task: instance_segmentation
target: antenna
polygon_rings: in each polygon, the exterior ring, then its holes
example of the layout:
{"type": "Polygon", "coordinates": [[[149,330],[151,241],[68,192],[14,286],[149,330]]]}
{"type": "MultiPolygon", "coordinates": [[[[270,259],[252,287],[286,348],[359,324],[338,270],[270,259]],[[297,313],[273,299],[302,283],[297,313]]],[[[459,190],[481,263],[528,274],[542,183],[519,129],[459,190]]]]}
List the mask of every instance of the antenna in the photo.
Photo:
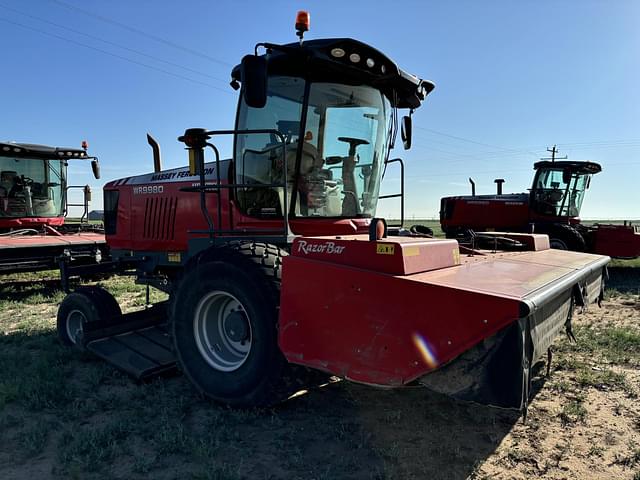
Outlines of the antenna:
{"type": "Polygon", "coordinates": [[[551,153],[552,156],[550,157],[541,158],[541,160],[551,160],[552,163],[554,163],[556,159],[566,159],[569,157],[565,155],[566,156],[561,157],[555,157],[558,152],[556,145],[552,145],[554,146],[551,148],[547,148],[546,151],[551,153]]]}

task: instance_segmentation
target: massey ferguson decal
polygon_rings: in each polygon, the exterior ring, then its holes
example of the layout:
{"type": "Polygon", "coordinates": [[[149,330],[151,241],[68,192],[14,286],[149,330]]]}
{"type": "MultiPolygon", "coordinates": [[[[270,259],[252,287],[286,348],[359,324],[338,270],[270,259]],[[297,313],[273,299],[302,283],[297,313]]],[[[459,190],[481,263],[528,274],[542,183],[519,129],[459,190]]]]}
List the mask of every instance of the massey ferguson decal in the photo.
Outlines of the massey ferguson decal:
{"type": "MultiPolygon", "coordinates": [[[[184,167],[180,167],[160,172],[155,172],[128,178],[126,184],[129,185],[142,185],[154,183],[163,183],[184,182],[195,181],[199,180],[199,175],[191,175],[188,168],[184,167]]],[[[205,177],[208,182],[217,182],[217,176],[214,162],[205,163],[205,177]]],[[[228,175],[229,160],[220,160],[220,179],[226,179],[228,175]]],[[[124,184],[124,181],[119,180],[112,186],[118,186],[124,184]]]]}
{"type": "MultiPolygon", "coordinates": [[[[188,169],[186,170],[156,173],[152,175],[150,180],[151,182],[172,180],[175,179],[185,179],[188,177],[199,177],[199,175],[191,175],[188,169]]],[[[213,175],[214,171],[215,171],[214,167],[205,168],[205,175],[213,175]]]]}
{"type": "Polygon", "coordinates": [[[305,254],[316,253],[338,254],[342,254],[345,248],[345,246],[336,245],[333,241],[329,241],[321,243],[310,243],[304,240],[300,240],[297,244],[297,252],[305,254]]]}

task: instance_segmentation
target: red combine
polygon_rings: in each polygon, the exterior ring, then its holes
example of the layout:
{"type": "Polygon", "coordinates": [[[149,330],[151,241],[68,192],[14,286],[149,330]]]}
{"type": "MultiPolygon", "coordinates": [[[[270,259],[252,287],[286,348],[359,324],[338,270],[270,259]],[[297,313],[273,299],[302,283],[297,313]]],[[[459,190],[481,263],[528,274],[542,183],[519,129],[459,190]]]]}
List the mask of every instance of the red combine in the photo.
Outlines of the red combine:
{"type": "Polygon", "coordinates": [[[57,268],[59,259],[64,258],[73,264],[99,261],[106,252],[106,243],[103,232],[87,223],[88,209],[91,193],[89,186],[75,186],[67,184],[67,167],[70,160],[91,160],[95,177],[99,179],[99,166],[97,158],[88,156],[85,149],[66,148],[9,142],[0,144],[0,274],[57,268]],[[68,202],[68,194],[70,189],[81,189],[85,198],[82,205],[84,212],[80,222],[66,224],[65,219],[69,206],[77,206],[68,202]]]}
{"type": "Polygon", "coordinates": [[[590,185],[592,175],[601,172],[601,166],[595,162],[575,161],[539,161],[534,164],[535,175],[532,186],[528,193],[502,194],[503,179],[496,179],[497,191],[496,195],[475,195],[475,185],[472,180],[472,195],[441,198],[440,220],[442,229],[448,238],[455,238],[466,244],[479,241],[487,243],[480,232],[488,231],[545,233],[550,237],[551,248],[595,253],[620,258],[634,258],[640,256],[640,229],[626,222],[622,225],[607,224],[583,225],[579,217],[580,211],[585,194],[590,185]]]}
{"type": "MultiPolygon", "coordinates": [[[[435,85],[401,70],[391,59],[365,43],[346,38],[301,41],[306,24],[299,16],[300,43],[284,45],[262,43],[232,71],[232,87],[241,88],[234,130],[188,129],[180,139],[189,150],[189,166],[111,181],[104,186],[105,228],[115,270],[169,294],[169,300],[123,316],[114,297],[99,287],[83,287],[67,295],[58,310],[58,332],[63,343],[87,349],[140,380],[179,367],[199,391],[213,400],[236,406],[270,405],[285,398],[297,389],[299,374],[312,369],[370,385],[386,387],[420,383],[455,396],[508,407],[523,408],[528,400],[532,367],[562,329],[571,334],[571,315],[575,305],[588,305],[603,296],[603,274],[609,257],[551,250],[545,235],[511,235],[521,251],[505,253],[461,250],[456,240],[435,239],[387,228],[384,220],[374,218],[380,184],[398,128],[397,110],[418,108],[435,85]],[[234,156],[223,161],[211,139],[223,135],[234,136],[234,156]],[[205,163],[205,149],[212,150],[213,161],[205,163]]],[[[402,118],[402,138],[406,149],[411,145],[411,116],[402,118]]]]}

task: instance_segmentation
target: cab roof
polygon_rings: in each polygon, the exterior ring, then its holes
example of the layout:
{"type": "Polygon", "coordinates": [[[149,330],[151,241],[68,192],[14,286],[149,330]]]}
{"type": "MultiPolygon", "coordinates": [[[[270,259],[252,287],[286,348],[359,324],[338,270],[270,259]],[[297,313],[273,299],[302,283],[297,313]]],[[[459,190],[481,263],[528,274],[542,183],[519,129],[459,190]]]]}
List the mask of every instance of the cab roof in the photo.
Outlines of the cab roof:
{"type": "Polygon", "coordinates": [[[600,164],[594,162],[584,161],[541,161],[534,164],[534,170],[544,169],[561,169],[570,168],[573,172],[587,174],[595,174],[601,172],[602,168],[600,164]]]}
{"type": "Polygon", "coordinates": [[[66,160],[76,158],[89,158],[86,152],[82,149],[66,147],[58,147],[36,144],[9,142],[0,142],[0,156],[18,158],[59,159],[66,160]]]}
{"type": "MultiPolygon", "coordinates": [[[[318,39],[306,41],[302,44],[294,43],[284,45],[268,44],[259,44],[267,49],[267,66],[269,75],[277,74],[308,77],[315,81],[337,81],[347,84],[358,84],[365,83],[381,90],[390,101],[393,106],[399,108],[418,108],[426,97],[435,87],[433,82],[421,79],[400,69],[390,58],[374,48],[360,41],[348,38],[336,38],[332,39],[318,39]],[[341,50],[344,54],[339,58],[331,53],[337,49],[341,50]],[[349,57],[356,53],[360,58],[358,62],[353,62],[349,57]],[[373,66],[367,64],[368,59],[372,62],[373,66]]],[[[241,82],[241,68],[238,64],[232,71],[232,78],[241,82]]]]}

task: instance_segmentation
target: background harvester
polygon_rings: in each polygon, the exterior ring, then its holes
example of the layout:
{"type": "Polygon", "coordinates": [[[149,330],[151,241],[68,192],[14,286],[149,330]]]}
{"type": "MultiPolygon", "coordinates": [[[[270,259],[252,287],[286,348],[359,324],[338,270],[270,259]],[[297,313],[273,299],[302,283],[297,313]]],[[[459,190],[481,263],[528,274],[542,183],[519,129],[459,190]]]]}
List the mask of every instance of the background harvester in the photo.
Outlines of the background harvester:
{"type": "Polygon", "coordinates": [[[53,147],[42,145],[7,142],[0,144],[0,274],[57,268],[60,258],[73,265],[99,262],[108,254],[102,226],[88,223],[88,213],[91,191],[88,185],[77,186],[68,184],[67,167],[69,161],[90,160],[95,178],[99,178],[99,166],[97,158],[88,156],[85,141],[82,149],[74,148],[53,147]],[[79,222],[66,222],[69,207],[83,207],[83,213],[79,222]],[[81,190],[83,195],[82,204],[69,204],[69,192],[75,189],[81,190]]]}
{"type": "Polygon", "coordinates": [[[550,238],[552,248],[594,253],[620,258],[634,258],[640,256],[640,227],[629,224],[604,224],[586,225],[582,223],[579,216],[584,197],[590,186],[592,176],[603,170],[597,162],[555,160],[556,149],[554,145],[551,159],[535,163],[533,184],[528,193],[506,194],[502,192],[504,179],[496,179],[497,191],[495,195],[475,195],[475,185],[472,179],[472,195],[441,198],[440,220],[442,229],[448,238],[455,238],[465,243],[487,242],[479,232],[489,231],[518,232],[534,232],[547,234],[550,238]]]}
{"type": "MultiPolygon", "coordinates": [[[[80,287],[65,298],[57,314],[60,340],[89,350],[139,379],[180,367],[199,391],[214,400],[237,406],[270,405],[290,396],[310,368],[359,382],[386,387],[421,382],[456,396],[519,408],[527,404],[531,365],[548,348],[559,329],[570,328],[572,307],[596,301],[603,293],[602,273],[609,258],[580,253],[549,250],[547,236],[515,235],[521,251],[500,255],[485,250],[462,256],[456,240],[433,239],[389,227],[375,215],[380,182],[397,131],[397,109],[417,109],[434,85],[402,71],[384,54],[361,42],[347,38],[302,41],[309,16],[300,15],[297,25],[302,42],[288,45],[261,44],[232,71],[233,85],[241,87],[235,129],[222,131],[188,129],[180,139],[189,151],[189,167],[160,171],[158,159],[156,172],[105,184],[105,228],[115,270],[168,293],[170,300],[124,316],[114,298],[102,288],[80,287]],[[212,138],[232,134],[235,148],[232,159],[221,160],[212,138]],[[211,150],[214,161],[205,163],[205,149],[211,150]]],[[[410,146],[410,116],[402,120],[404,147],[410,146]]]]}

